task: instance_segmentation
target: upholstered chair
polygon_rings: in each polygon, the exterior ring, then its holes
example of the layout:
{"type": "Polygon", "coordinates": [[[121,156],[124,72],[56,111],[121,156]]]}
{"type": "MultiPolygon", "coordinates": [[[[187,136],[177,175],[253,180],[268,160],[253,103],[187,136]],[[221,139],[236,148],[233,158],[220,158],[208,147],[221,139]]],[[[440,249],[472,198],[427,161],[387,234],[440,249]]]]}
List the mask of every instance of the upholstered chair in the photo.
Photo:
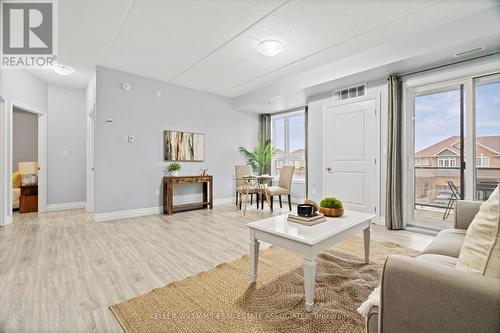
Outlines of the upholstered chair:
{"type": "MultiPolygon", "coordinates": [[[[242,199],[244,194],[243,191],[244,180],[240,179],[240,178],[244,176],[251,175],[252,173],[252,169],[250,165],[235,165],[236,190],[236,206],[240,205],[240,210],[241,208],[241,201],[243,201],[238,199],[242,199]],[[238,197],[241,196],[240,198],[238,197]]],[[[253,204],[253,196],[254,194],[258,195],[254,189],[250,189],[249,193],[250,197],[251,205],[253,204]]],[[[258,203],[258,197],[257,199],[257,205],[258,203]]]]}
{"type": "Polygon", "coordinates": [[[271,211],[273,210],[273,196],[278,195],[279,199],[280,208],[282,208],[282,200],[281,195],[287,195],[288,197],[289,210],[292,211],[291,202],[291,185],[294,172],[295,166],[283,166],[280,171],[278,186],[271,186],[266,189],[270,197],[271,211]]]}

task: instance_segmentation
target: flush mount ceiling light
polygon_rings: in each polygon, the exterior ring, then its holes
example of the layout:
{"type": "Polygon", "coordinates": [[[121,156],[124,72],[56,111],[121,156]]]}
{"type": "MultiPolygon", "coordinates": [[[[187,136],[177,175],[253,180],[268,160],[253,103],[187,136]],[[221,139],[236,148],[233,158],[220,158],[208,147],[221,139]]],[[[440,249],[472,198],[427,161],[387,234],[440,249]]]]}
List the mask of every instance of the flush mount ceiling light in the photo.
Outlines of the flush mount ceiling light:
{"type": "Polygon", "coordinates": [[[52,68],[57,74],[65,76],[69,75],[75,72],[75,71],[72,67],[63,65],[61,64],[54,64],[53,63],[52,68]]]}
{"type": "Polygon", "coordinates": [[[267,40],[260,42],[257,46],[257,51],[261,54],[265,56],[275,56],[282,52],[284,48],[284,47],[283,43],[277,40],[267,40]]]}

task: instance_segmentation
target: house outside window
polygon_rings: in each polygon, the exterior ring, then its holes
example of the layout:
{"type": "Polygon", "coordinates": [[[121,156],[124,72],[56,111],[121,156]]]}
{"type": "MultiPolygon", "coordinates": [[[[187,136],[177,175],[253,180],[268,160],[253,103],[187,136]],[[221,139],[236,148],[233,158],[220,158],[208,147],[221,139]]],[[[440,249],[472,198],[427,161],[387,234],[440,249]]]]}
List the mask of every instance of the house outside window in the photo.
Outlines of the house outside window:
{"type": "Polygon", "coordinates": [[[417,158],[416,160],[416,164],[414,165],[419,166],[429,166],[429,159],[427,158],[417,158]]]}
{"type": "Polygon", "coordinates": [[[482,155],[478,157],[476,157],[476,166],[479,167],[490,167],[490,158],[488,156],[484,156],[482,155]]]}
{"type": "Polygon", "coordinates": [[[293,181],[305,181],[306,168],[305,157],[305,111],[294,112],[277,115],[272,117],[272,143],[276,153],[272,160],[272,175],[277,178],[282,167],[286,165],[294,165],[295,169],[293,181]]]}
{"type": "Polygon", "coordinates": [[[438,167],[456,167],[457,165],[457,158],[455,157],[439,157],[438,160],[438,167]]]}

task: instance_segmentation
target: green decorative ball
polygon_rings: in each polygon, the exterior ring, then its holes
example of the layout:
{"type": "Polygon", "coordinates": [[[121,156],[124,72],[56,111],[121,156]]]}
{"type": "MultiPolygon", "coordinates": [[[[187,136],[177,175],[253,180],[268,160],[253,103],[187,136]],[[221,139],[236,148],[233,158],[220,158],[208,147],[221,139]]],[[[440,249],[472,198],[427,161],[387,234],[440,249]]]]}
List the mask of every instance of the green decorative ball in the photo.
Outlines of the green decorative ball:
{"type": "Polygon", "coordinates": [[[327,208],[333,208],[338,209],[343,208],[343,204],[342,203],[339,199],[332,197],[328,197],[321,200],[320,205],[320,207],[327,208]]]}

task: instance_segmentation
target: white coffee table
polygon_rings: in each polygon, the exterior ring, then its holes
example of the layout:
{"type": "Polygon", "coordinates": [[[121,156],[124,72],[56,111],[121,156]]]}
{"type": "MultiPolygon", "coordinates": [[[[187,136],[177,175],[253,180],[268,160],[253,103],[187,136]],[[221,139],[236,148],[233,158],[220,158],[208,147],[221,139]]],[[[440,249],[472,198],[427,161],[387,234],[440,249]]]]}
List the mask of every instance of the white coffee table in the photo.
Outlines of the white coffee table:
{"type": "Polygon", "coordinates": [[[326,221],[313,226],[307,226],[287,221],[287,215],[276,216],[247,224],[249,228],[250,242],[250,254],[251,276],[254,283],[257,279],[257,274],[259,250],[259,245],[260,241],[276,245],[295,252],[301,253],[304,257],[304,273],[305,295],[306,301],[305,305],[307,311],[312,311],[314,306],[314,292],[316,268],[316,256],[323,251],[338,242],[356,233],[363,231],[364,235],[364,250],[366,263],[369,262],[370,228],[370,221],[376,216],[372,214],[350,211],[346,211],[342,217],[338,218],[330,218],[326,221]]]}

